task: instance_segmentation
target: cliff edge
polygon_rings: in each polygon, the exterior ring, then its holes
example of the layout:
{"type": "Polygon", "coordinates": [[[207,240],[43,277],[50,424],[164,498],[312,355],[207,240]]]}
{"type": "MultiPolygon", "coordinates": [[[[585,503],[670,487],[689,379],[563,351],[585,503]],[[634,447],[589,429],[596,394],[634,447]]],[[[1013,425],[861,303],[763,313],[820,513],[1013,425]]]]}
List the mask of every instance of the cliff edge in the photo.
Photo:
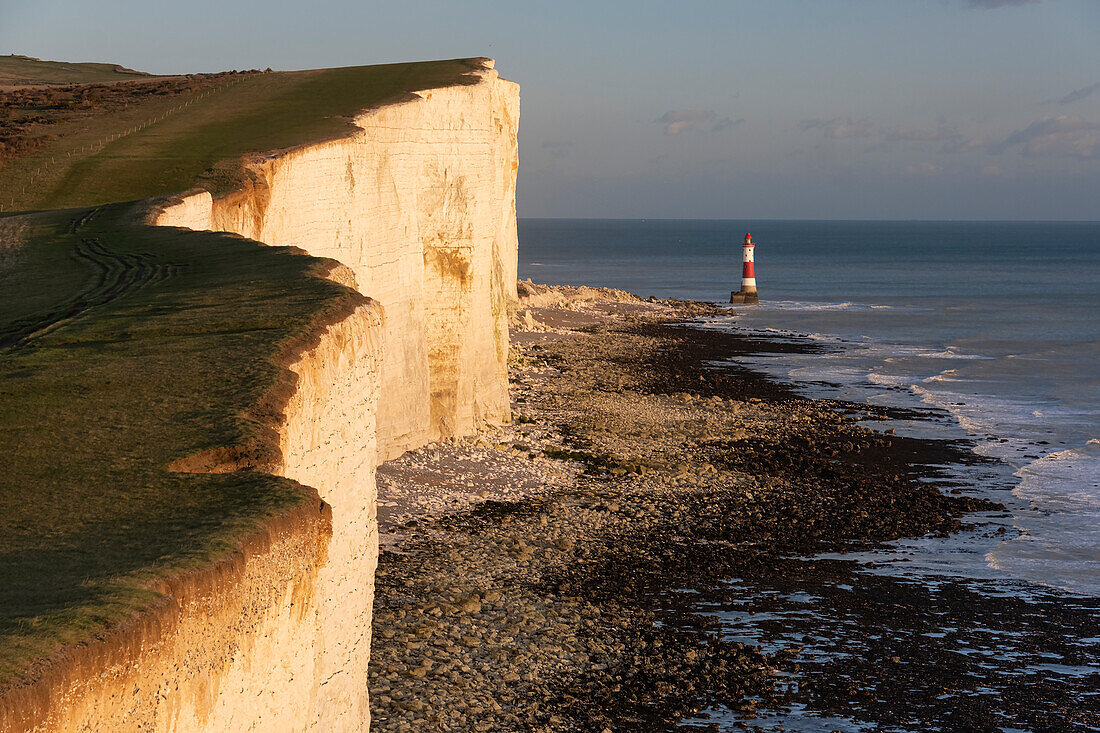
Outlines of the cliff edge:
{"type": "MultiPolygon", "coordinates": [[[[0,604],[0,730],[72,731],[83,730],[365,730],[369,725],[366,680],[377,547],[375,468],[382,460],[428,441],[507,421],[507,302],[515,296],[518,86],[499,79],[489,60],[466,60],[448,77],[438,65],[408,71],[419,81],[354,115],[354,128],[245,158],[238,174],[198,178],[199,187],[168,200],[22,215],[4,220],[0,281],[22,287],[0,319],[0,371],[8,388],[0,398],[0,420],[17,438],[0,496],[5,539],[0,545],[4,581],[14,592],[0,604]]],[[[52,196],[99,199],[72,182],[89,171],[75,170],[52,196]]],[[[349,76],[346,70],[294,79],[295,90],[349,76]]]]}
{"type": "Polygon", "coordinates": [[[468,433],[479,425],[507,420],[507,303],[516,297],[517,247],[515,212],[519,86],[500,79],[489,60],[482,69],[470,73],[479,83],[421,91],[411,99],[364,112],[353,119],[359,131],[345,138],[266,157],[249,165],[250,186],[217,199],[205,190],[193,193],[166,207],[156,218],[157,225],[230,232],[273,245],[287,245],[342,262],[354,272],[360,291],[379,301],[386,313],[386,345],[379,412],[380,449],[384,460],[431,440],[468,433]]]}

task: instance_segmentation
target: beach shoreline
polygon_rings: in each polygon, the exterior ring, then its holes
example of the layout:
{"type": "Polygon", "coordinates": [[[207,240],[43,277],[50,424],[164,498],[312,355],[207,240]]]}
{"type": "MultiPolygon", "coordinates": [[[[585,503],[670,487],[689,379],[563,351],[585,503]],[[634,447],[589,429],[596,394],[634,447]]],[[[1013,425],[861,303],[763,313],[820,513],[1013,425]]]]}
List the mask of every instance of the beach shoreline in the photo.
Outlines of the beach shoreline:
{"type": "Polygon", "coordinates": [[[913,579],[871,575],[852,561],[817,556],[877,545],[904,536],[954,533],[972,511],[997,511],[995,503],[935,488],[944,464],[978,460],[963,442],[903,437],[860,425],[914,417],[882,406],[800,397],[788,386],[727,362],[734,355],[813,347],[693,327],[692,320],[730,311],[700,303],[641,301],[615,291],[521,285],[521,306],[513,319],[512,398],[516,422],[494,435],[430,446],[379,468],[380,522],[385,542],[378,573],[370,688],[374,724],[380,730],[704,730],[792,728],[793,710],[842,729],[947,726],[994,730],[1004,726],[1073,730],[1098,723],[1093,699],[1073,685],[1073,672],[1016,674],[1051,658],[1067,669],[1087,666],[1096,646],[1075,644],[1088,630],[1096,603],[993,598],[962,582],[931,588],[913,579]]]}

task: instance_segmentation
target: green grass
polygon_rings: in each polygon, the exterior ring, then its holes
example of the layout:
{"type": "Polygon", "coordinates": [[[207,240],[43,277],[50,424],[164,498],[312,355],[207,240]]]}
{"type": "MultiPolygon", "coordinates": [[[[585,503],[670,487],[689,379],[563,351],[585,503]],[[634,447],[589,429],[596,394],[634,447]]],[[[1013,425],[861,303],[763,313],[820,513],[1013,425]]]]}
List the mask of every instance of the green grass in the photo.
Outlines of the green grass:
{"type": "Polygon", "coordinates": [[[208,560],[232,549],[244,533],[304,500],[307,495],[293,482],[257,472],[203,475],[168,472],[169,462],[213,447],[245,444],[256,438],[259,427],[245,416],[278,379],[277,354],[318,319],[340,312],[359,296],[326,280],[309,276],[318,260],[217,233],[186,233],[136,224],[127,204],[104,208],[73,234],[69,227],[83,212],[60,211],[34,215],[26,243],[0,270],[0,332],[10,334],[29,323],[50,324],[82,299],[94,305],[0,352],[0,422],[5,440],[0,488],[0,687],[20,678],[29,663],[144,608],[154,599],[142,581],[208,560]],[[129,262],[113,276],[132,287],[103,288],[103,269],[82,255],[90,240],[99,262],[129,262]]]}
{"type": "Polygon", "coordinates": [[[0,203],[7,209],[54,209],[133,200],[183,191],[200,184],[217,194],[239,187],[247,176],[241,158],[249,154],[282,149],[345,136],[356,130],[351,120],[360,110],[403,99],[415,90],[474,83],[465,73],[481,66],[477,60],[452,60],[293,72],[275,72],[243,76],[201,99],[191,99],[190,105],[149,126],[99,147],[103,140],[163,114],[163,109],[152,109],[143,117],[135,110],[81,120],[79,130],[63,130],[66,137],[35,155],[19,159],[0,170],[0,203]],[[88,148],[86,153],[76,152],[82,145],[88,148]]]}
{"type": "Polygon", "coordinates": [[[0,84],[37,84],[99,83],[151,78],[151,75],[114,64],[89,62],[78,63],[47,61],[20,55],[13,54],[0,57],[0,84]]]}

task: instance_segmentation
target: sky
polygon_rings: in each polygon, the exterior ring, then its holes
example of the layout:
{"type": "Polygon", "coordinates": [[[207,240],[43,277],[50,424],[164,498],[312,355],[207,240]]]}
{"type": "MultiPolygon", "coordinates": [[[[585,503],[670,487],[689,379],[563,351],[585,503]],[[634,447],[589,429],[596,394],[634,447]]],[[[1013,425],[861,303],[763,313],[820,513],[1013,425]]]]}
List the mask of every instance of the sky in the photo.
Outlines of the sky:
{"type": "Polygon", "coordinates": [[[516,206],[520,216],[594,218],[1100,220],[1100,0],[573,0],[535,1],[367,0],[134,2],[121,0],[0,0],[0,53],[21,53],[56,60],[113,62],[159,74],[254,68],[297,69],[475,56],[493,56],[501,75],[521,84],[520,171],[516,206]]]}

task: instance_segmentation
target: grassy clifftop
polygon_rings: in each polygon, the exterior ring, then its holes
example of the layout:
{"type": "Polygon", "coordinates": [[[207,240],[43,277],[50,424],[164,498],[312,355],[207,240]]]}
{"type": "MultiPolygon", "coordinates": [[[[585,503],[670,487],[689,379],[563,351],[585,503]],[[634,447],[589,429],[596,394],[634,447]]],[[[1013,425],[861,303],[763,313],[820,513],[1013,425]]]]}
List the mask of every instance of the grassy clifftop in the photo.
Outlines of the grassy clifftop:
{"type": "Polygon", "coordinates": [[[50,212],[30,216],[19,236],[24,244],[2,249],[0,327],[0,424],[4,437],[4,469],[0,478],[0,690],[26,675],[30,663],[132,616],[156,600],[148,581],[210,560],[230,550],[265,521],[314,496],[290,481],[255,471],[219,474],[188,474],[169,471],[170,462],[214,447],[270,444],[260,411],[287,378],[279,359],[303,334],[346,313],[362,296],[314,276],[322,261],[224,235],[156,228],[137,223],[133,206],[115,205],[97,209],[50,212]]]}
{"type": "Polygon", "coordinates": [[[182,108],[178,96],[151,99],[65,120],[45,149],[10,160],[0,171],[0,203],[13,196],[21,208],[39,212],[0,215],[0,433],[4,435],[4,465],[0,481],[0,692],[34,678],[39,661],[123,622],[158,601],[149,581],[223,557],[266,522],[316,496],[290,481],[256,471],[189,475],[168,470],[170,462],[214,447],[271,445],[270,423],[278,418],[277,394],[287,389],[286,357],[306,336],[350,311],[363,296],[316,276],[326,265],[320,260],[227,235],[152,227],[143,223],[144,203],[119,203],[188,189],[199,183],[224,191],[244,176],[243,156],[347,135],[357,111],[402,98],[415,90],[474,82],[465,73],[481,65],[475,60],[251,75],[198,91],[182,108]],[[121,135],[99,148],[89,140],[121,135]],[[153,112],[161,117],[135,130],[153,112]]]}
{"type": "Polygon", "coordinates": [[[16,157],[0,169],[0,204],[5,211],[82,206],[137,199],[183,191],[199,183],[216,192],[232,189],[245,179],[242,156],[336,138],[354,131],[351,119],[360,110],[403,99],[415,90],[476,83],[466,72],[482,67],[479,60],[453,60],[306,71],[240,74],[220,79],[214,84],[183,93],[136,100],[124,107],[52,125],[49,130],[54,139],[33,154],[16,157]]]}
{"type": "Polygon", "coordinates": [[[126,68],[116,64],[89,62],[64,62],[48,61],[17,54],[0,56],[0,84],[67,84],[127,81],[152,76],[148,73],[126,68]]]}

